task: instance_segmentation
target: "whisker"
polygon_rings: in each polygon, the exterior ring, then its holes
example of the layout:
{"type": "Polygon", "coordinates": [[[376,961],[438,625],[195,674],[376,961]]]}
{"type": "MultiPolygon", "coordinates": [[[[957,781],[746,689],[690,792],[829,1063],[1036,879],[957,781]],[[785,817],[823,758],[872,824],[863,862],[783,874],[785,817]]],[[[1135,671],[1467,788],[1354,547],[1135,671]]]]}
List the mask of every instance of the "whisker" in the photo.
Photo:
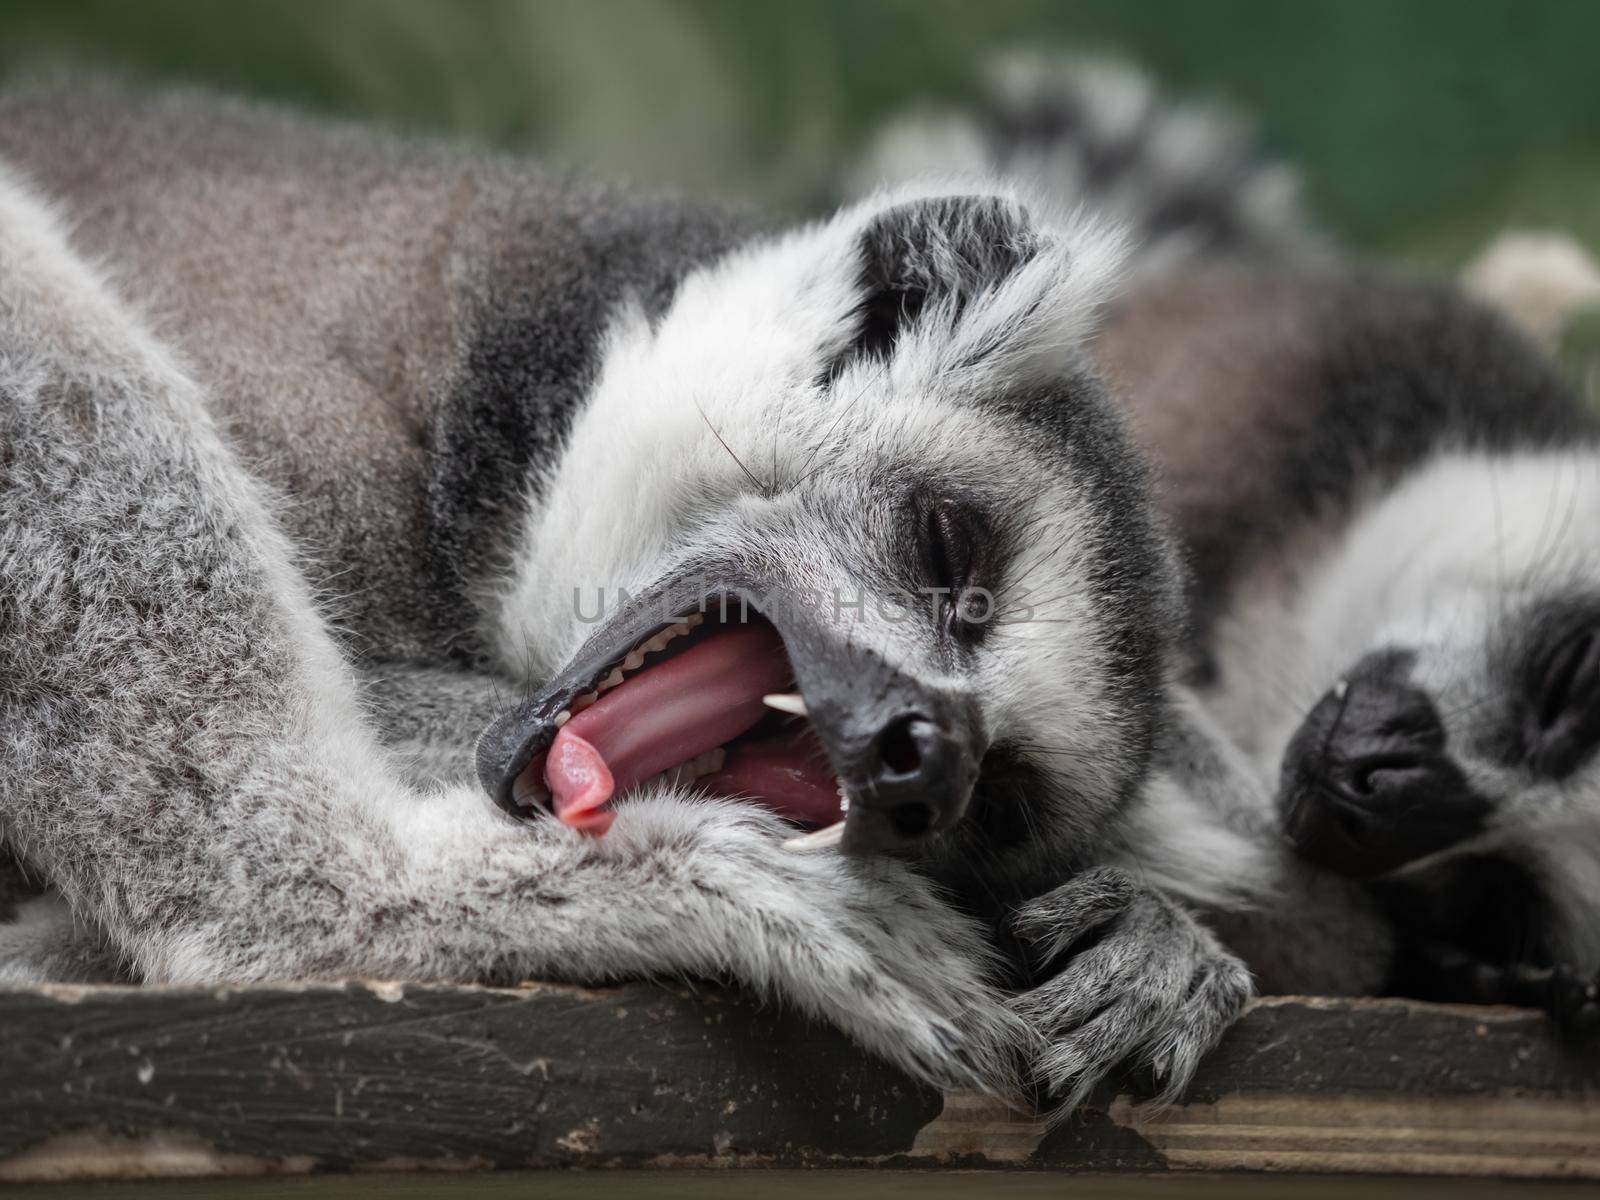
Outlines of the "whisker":
{"type": "Polygon", "coordinates": [[[693,400],[694,405],[713,436],[751,483],[763,496],[770,498],[776,491],[775,480],[770,484],[763,484],[731,448],[713,424],[698,401],[693,400]]]}

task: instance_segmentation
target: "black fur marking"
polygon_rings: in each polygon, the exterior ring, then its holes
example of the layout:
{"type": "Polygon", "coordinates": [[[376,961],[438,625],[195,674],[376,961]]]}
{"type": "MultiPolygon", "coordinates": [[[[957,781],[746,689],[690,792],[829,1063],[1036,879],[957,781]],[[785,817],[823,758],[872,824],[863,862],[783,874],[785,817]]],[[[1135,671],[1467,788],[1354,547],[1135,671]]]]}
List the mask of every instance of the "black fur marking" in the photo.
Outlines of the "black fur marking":
{"type": "Polygon", "coordinates": [[[1502,639],[1491,655],[1512,701],[1503,722],[1497,722],[1485,748],[1496,759],[1514,766],[1526,766],[1546,778],[1559,779],[1570,774],[1586,761],[1600,744],[1600,597],[1583,591],[1546,598],[1501,623],[1502,639]]]}
{"type": "MultiPolygon", "coordinates": [[[[1009,172],[1030,173],[1040,164],[1069,163],[1077,197],[1137,204],[1136,229],[1139,243],[1158,243],[1169,234],[1183,238],[1189,256],[1244,261],[1278,261],[1303,256],[1309,246],[1303,232],[1266,223],[1242,200],[1253,177],[1264,171],[1275,156],[1265,155],[1254,130],[1241,124],[1216,143],[1203,164],[1190,160],[1178,163],[1162,158],[1159,147],[1170,141],[1171,123],[1183,115],[1166,99],[1151,93],[1135,120],[1127,121],[1123,110],[1114,121],[1091,109],[1092,90],[1084,88],[1072,70],[1057,70],[1024,88],[995,95],[975,115],[991,161],[1009,172]]],[[[1212,134],[1229,127],[1226,115],[1211,113],[1212,134]]]]}
{"type": "Polygon", "coordinates": [[[463,367],[452,391],[440,399],[433,412],[426,500],[433,536],[434,592],[448,611],[464,611],[462,592],[492,568],[540,466],[553,461],[597,370],[597,349],[611,312],[628,296],[637,297],[652,317],[666,309],[684,275],[744,242],[753,232],[753,220],[704,206],[606,193],[601,198],[573,195],[558,211],[529,211],[501,235],[503,247],[559,246],[560,252],[532,258],[508,248],[505,256],[523,267],[513,271],[501,260],[486,261],[472,293],[477,311],[463,367]]]}
{"type": "Polygon", "coordinates": [[[1146,760],[1152,749],[1169,658],[1182,623],[1178,577],[1167,529],[1150,500],[1152,488],[1149,469],[1128,438],[1122,417],[1097,379],[1087,374],[995,396],[982,401],[1040,431],[1062,460],[1059,474],[1095,497],[1096,522],[1079,531],[1088,552],[1081,574],[1096,596],[1095,611],[1106,615],[1107,678],[1118,681],[1116,702],[1131,752],[1146,760]]]}
{"type": "Polygon", "coordinates": [[[1313,707],[1285,749],[1279,798],[1285,829],[1301,857],[1350,877],[1373,877],[1455,845],[1479,833],[1495,805],[1471,785],[1448,751],[1446,731],[1431,697],[1409,681],[1414,657],[1403,651],[1383,650],[1367,655],[1313,707]]]}
{"type": "Polygon", "coordinates": [[[1280,317],[1308,333],[1286,352],[1290,366],[1272,388],[1283,400],[1283,411],[1262,411],[1259,426],[1273,449],[1271,470],[1241,484],[1232,503],[1185,514],[1183,530],[1195,587],[1194,638],[1202,645],[1234,582],[1306,523],[1339,517],[1439,451],[1454,448],[1500,451],[1580,446],[1594,441],[1598,422],[1545,356],[1495,314],[1448,286],[1362,271],[1299,278],[1286,276],[1271,285],[1280,317]]]}
{"type": "Polygon", "coordinates": [[[949,302],[959,310],[1036,255],[1040,244],[1021,209],[997,197],[936,197],[904,203],[878,214],[860,235],[861,285],[860,324],[855,338],[825,370],[824,381],[834,378],[843,368],[865,357],[886,358],[901,335],[932,304],[949,302]]]}

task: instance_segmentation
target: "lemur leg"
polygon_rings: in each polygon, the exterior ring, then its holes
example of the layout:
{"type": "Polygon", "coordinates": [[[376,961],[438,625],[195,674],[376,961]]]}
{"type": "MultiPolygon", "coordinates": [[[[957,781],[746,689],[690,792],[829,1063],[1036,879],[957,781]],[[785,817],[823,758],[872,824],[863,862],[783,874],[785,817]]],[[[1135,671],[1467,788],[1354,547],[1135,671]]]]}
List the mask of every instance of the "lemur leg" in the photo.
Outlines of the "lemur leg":
{"type": "Polygon", "coordinates": [[[1149,798],[1126,837],[1123,865],[1188,905],[1248,963],[1260,989],[1267,992],[1336,995],[1372,994],[1383,986],[1395,957],[1393,927],[1365,884],[1316,867],[1297,856],[1284,837],[1271,788],[1193,696],[1180,691],[1158,759],[1159,770],[1149,798]]]}
{"type": "Polygon", "coordinates": [[[999,1087],[1025,1033],[985,981],[981,937],[908,869],[783,852],[775,821],[747,810],[665,796],[639,802],[601,843],[549,821],[521,826],[493,810],[473,787],[426,792],[407,785],[362,715],[354,677],[319,618],[263,491],[217,436],[194,386],[75,256],[43,209],[0,176],[0,747],[0,835],[143,980],[210,981],[363,974],[499,980],[536,976],[583,980],[686,974],[729,976],[822,1016],[926,1080],[999,1087]]]}
{"type": "Polygon", "coordinates": [[[102,933],[75,917],[70,907],[58,896],[46,893],[19,904],[13,919],[0,923],[0,985],[40,982],[125,982],[128,977],[119,956],[102,933]]]}
{"type": "Polygon", "coordinates": [[[1277,832],[1268,797],[1248,764],[1190,696],[1177,695],[1152,778],[1125,820],[1111,866],[1087,872],[1017,910],[1011,927],[1029,949],[1038,984],[1014,999],[1013,1006],[1051,1046],[1040,1065],[1036,1087],[1067,1108],[1109,1071],[1123,1064],[1148,1067],[1167,1097],[1182,1091],[1203,1055],[1219,1040],[1252,993],[1252,968],[1275,988],[1357,990],[1381,980],[1390,959],[1387,926],[1362,892],[1293,860],[1277,832]]]}

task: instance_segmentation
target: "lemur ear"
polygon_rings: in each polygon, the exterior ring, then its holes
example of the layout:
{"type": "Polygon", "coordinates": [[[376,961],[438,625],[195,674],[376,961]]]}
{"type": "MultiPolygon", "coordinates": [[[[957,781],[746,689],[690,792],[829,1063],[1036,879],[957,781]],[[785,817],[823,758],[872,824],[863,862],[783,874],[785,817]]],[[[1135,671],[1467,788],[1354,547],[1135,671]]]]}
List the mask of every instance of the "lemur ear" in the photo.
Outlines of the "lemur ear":
{"type": "Polygon", "coordinates": [[[902,334],[931,304],[950,303],[955,316],[977,295],[997,284],[1036,254],[1040,243],[1022,207],[1002,198],[982,195],[933,197],[902,203],[876,214],[858,237],[862,290],[857,333],[827,370],[830,377],[862,356],[887,357],[902,334]]]}

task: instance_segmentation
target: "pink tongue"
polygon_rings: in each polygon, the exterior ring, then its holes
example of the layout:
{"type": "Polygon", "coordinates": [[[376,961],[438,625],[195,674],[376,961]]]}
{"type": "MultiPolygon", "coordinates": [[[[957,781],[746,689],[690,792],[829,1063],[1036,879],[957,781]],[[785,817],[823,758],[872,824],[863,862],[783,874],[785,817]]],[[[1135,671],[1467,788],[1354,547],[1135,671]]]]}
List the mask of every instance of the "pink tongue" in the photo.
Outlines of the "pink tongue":
{"type": "Polygon", "coordinates": [[[544,775],[555,815],[568,825],[599,836],[609,827],[611,814],[596,811],[612,797],[661,772],[727,742],[757,724],[765,714],[762,696],[789,688],[792,672],[776,630],[764,621],[721,630],[664,663],[636,673],[565,724],[550,747],[544,775]]]}
{"type": "Polygon", "coordinates": [[[601,808],[615,791],[614,779],[604,759],[594,746],[579,736],[568,736],[564,728],[552,746],[546,761],[545,774],[548,786],[554,774],[565,781],[564,790],[555,791],[552,807],[558,818],[571,827],[598,837],[608,831],[616,814],[601,808]]]}

